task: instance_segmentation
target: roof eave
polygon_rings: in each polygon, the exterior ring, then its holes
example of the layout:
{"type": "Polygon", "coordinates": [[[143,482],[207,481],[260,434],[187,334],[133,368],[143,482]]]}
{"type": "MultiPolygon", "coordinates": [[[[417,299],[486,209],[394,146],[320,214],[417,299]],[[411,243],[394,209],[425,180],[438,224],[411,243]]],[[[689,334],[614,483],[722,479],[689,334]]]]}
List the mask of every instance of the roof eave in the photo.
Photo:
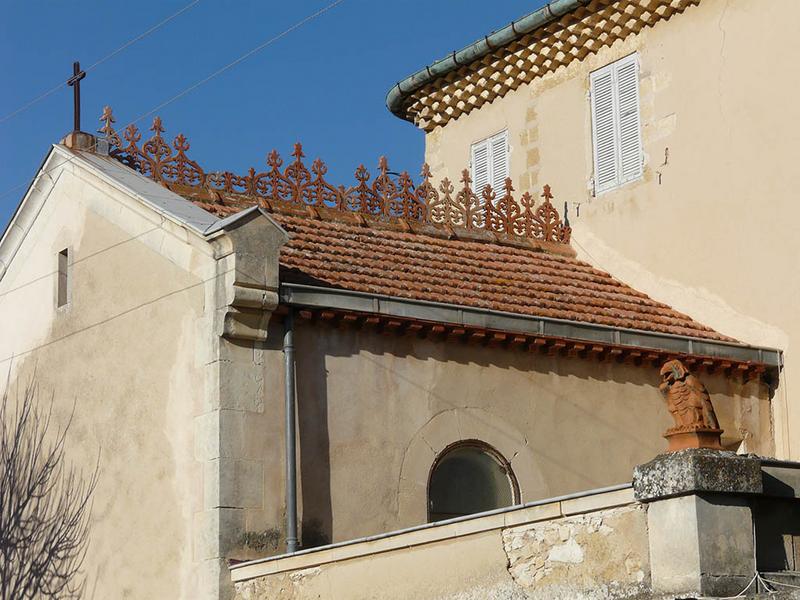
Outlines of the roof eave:
{"type": "Polygon", "coordinates": [[[0,236],[0,280],[4,277],[6,272],[33,223],[37,217],[42,205],[55,185],[55,179],[49,175],[50,171],[57,171],[64,163],[48,168],[48,165],[59,157],[55,146],[51,146],[35,175],[31,181],[0,236]],[[42,189],[38,187],[43,175],[47,177],[48,189],[42,189]]]}
{"type": "Polygon", "coordinates": [[[54,148],[105,182],[179,226],[184,228],[203,239],[206,231],[217,223],[220,219],[177,194],[112,157],[84,151],[75,151],[59,145],[54,148]]]}
{"type": "Polygon", "coordinates": [[[645,351],[655,351],[670,355],[679,355],[730,363],[759,365],[769,369],[781,369],[783,360],[781,350],[707,339],[601,325],[589,323],[523,315],[492,310],[309,285],[283,282],[281,286],[280,299],[285,305],[315,309],[326,309],[453,325],[461,327],[570,340],[586,344],[645,351]]]}
{"type": "Polygon", "coordinates": [[[526,15],[510,24],[430,65],[405,78],[390,89],[386,97],[387,108],[395,115],[402,119],[411,121],[405,110],[404,102],[407,97],[429,83],[461,67],[471,63],[539,28],[544,26],[577,8],[588,4],[591,0],[552,0],[543,7],[526,15]]]}

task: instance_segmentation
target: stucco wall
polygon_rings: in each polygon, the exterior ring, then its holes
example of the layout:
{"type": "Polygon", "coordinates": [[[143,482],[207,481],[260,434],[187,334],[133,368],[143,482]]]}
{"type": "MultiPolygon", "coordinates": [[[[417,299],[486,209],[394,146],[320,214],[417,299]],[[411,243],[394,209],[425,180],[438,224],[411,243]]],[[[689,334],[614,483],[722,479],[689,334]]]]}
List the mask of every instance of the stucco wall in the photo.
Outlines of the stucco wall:
{"type": "Polygon", "coordinates": [[[744,342],[784,349],[786,366],[773,401],[777,454],[800,459],[800,403],[791,394],[791,379],[800,366],[789,341],[800,334],[800,318],[792,308],[800,290],[796,267],[800,241],[796,233],[798,171],[795,164],[800,135],[800,124],[793,118],[796,93],[796,26],[800,5],[792,0],[701,0],[699,5],[520,88],[426,135],[426,157],[436,177],[455,177],[468,164],[470,144],[507,127],[509,131],[512,176],[516,189],[536,191],[550,183],[558,201],[570,201],[573,244],[581,257],[635,287],[744,342]],[[633,52],[639,52],[642,128],[646,165],[643,179],[596,198],[591,195],[592,160],[589,98],[589,72],[633,52]]]}
{"type": "MultiPolygon", "coordinates": [[[[667,447],[661,435],[671,422],[657,388],[658,369],[542,355],[506,349],[382,334],[369,329],[338,329],[319,323],[300,321],[295,334],[299,447],[300,511],[304,522],[315,521],[315,534],[323,533],[323,541],[339,541],[389,531],[426,522],[428,476],[436,455],[458,440],[477,439],[492,445],[509,461],[517,479],[523,502],[629,481],[634,466],[650,459],[667,447]]],[[[264,508],[245,511],[249,531],[282,528],[282,439],[283,400],[278,341],[265,351],[264,410],[272,419],[246,424],[253,452],[266,452],[264,485],[264,508]]],[[[724,441],[736,449],[745,437],[745,450],[769,454],[772,450],[767,388],[761,383],[735,383],[719,375],[701,377],[708,387],[726,433],[724,441]]],[[[269,339],[279,340],[280,323],[274,322],[269,339]]]]}
{"type": "Polygon", "coordinates": [[[13,399],[35,375],[41,401],[46,404],[52,394],[55,402],[56,424],[62,427],[74,403],[74,417],[68,439],[67,459],[90,475],[99,453],[99,483],[94,494],[89,547],[85,565],[87,598],[199,598],[217,590],[209,588],[202,553],[202,467],[195,457],[193,418],[201,411],[206,392],[203,372],[211,327],[206,323],[207,289],[205,281],[214,270],[209,251],[191,241],[184,230],[170,223],[72,163],[62,170],[54,169],[55,184],[0,284],[0,365],[3,387],[9,372],[10,393],[13,399]],[[55,297],[57,253],[65,247],[71,250],[71,302],[57,310],[55,297]]]}
{"type": "Polygon", "coordinates": [[[541,599],[564,598],[596,599],[644,597],[649,590],[650,570],[646,512],[643,506],[630,503],[631,494],[629,490],[542,505],[389,536],[377,540],[363,541],[234,568],[237,600],[298,600],[315,598],[426,599],[541,599]]]}

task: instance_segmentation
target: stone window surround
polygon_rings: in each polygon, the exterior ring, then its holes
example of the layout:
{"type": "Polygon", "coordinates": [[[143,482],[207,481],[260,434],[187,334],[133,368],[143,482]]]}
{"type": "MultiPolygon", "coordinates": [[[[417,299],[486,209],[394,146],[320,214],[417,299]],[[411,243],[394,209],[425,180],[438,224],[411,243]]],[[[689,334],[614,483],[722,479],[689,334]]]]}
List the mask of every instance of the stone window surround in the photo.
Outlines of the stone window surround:
{"type": "Polygon", "coordinates": [[[430,513],[430,486],[433,473],[443,460],[453,451],[467,448],[472,449],[489,456],[505,471],[509,486],[511,490],[512,506],[520,503],[520,495],[519,484],[513,469],[508,459],[492,446],[479,439],[466,439],[464,440],[459,440],[449,445],[442,450],[431,465],[429,470],[427,490],[426,495],[426,504],[428,516],[425,522],[431,522],[430,513]]]}
{"type": "Polygon", "coordinates": [[[417,431],[405,451],[400,473],[398,516],[401,523],[426,523],[428,518],[428,488],[430,472],[438,457],[455,444],[467,440],[478,440],[491,447],[507,460],[517,482],[516,502],[525,502],[526,498],[547,496],[550,492],[548,485],[525,435],[508,422],[482,409],[476,408],[455,408],[438,413],[417,431]]]}

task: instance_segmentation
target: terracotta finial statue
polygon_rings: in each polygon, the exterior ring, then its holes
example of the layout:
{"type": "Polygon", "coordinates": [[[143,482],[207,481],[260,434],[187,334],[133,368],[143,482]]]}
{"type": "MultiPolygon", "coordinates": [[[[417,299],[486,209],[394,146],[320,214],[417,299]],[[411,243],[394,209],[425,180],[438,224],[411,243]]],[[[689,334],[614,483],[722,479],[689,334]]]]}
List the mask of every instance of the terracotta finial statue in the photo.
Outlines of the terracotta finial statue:
{"type": "Polygon", "coordinates": [[[708,448],[721,449],[720,438],[721,430],[708,393],[704,385],[678,360],[670,360],[663,365],[660,372],[662,380],[659,389],[664,394],[669,412],[671,413],[675,422],[675,426],[667,430],[663,436],[669,440],[668,451],[675,451],[687,448],[708,448]]]}

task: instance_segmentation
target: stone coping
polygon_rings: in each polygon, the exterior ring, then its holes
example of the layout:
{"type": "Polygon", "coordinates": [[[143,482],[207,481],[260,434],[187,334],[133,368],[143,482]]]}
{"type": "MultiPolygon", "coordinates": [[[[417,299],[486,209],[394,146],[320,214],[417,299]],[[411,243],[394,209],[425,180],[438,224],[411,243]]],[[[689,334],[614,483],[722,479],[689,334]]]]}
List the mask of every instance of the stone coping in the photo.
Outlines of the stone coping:
{"type": "Polygon", "coordinates": [[[636,499],[642,502],[647,502],[677,496],[702,493],[743,494],[759,494],[763,493],[761,462],[756,455],[740,455],[730,451],[702,448],[687,448],[678,451],[659,455],[649,462],[635,467],[633,479],[633,486],[636,499]]]}
{"type": "Polygon", "coordinates": [[[773,458],[759,457],[761,462],[762,466],[772,466],[800,470],[800,462],[781,459],[773,458]]]}
{"type": "Polygon", "coordinates": [[[549,520],[621,506],[635,504],[631,483],[540,500],[524,504],[429,524],[424,524],[406,529],[333,544],[294,553],[254,560],[232,565],[230,569],[233,583],[274,574],[310,568],[330,563],[406,548],[448,540],[508,527],[549,520]]]}
{"type": "Polygon", "coordinates": [[[791,461],[772,459],[761,459],[761,467],[763,482],[763,492],[765,496],[788,498],[800,498],[800,463],[791,461]]]}

